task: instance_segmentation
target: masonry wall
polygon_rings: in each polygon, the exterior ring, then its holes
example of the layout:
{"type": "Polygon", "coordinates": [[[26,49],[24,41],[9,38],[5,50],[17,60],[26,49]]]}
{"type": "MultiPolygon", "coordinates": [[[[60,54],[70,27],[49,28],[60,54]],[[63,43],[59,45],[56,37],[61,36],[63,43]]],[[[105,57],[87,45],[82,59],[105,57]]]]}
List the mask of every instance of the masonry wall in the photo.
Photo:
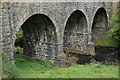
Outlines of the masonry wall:
{"type": "MultiPolygon", "coordinates": [[[[98,9],[102,7],[106,10],[108,19],[109,20],[111,16],[110,15],[112,14],[111,11],[112,10],[111,5],[115,4],[114,3],[108,2],[104,3],[106,2],[3,2],[2,5],[2,40],[2,51],[8,54],[8,59],[12,60],[13,58],[13,48],[16,37],[16,33],[24,22],[31,16],[35,14],[43,14],[49,17],[53,23],[55,27],[56,31],[55,30],[57,37],[57,47],[58,47],[56,51],[58,51],[55,53],[59,54],[63,52],[63,40],[66,23],[67,23],[68,19],[72,13],[76,10],[78,10],[82,11],[85,16],[87,21],[87,25],[88,25],[86,29],[89,30],[86,32],[88,36],[86,46],[86,53],[83,54],[86,54],[91,53],[94,49],[94,45],[91,41],[92,27],[94,17],[98,9]]],[[[57,55],[56,56],[57,58],[57,55]]]]}
{"type": "Polygon", "coordinates": [[[63,43],[64,41],[63,46],[63,51],[66,53],[73,52],[71,53],[85,54],[86,49],[87,47],[86,48],[88,41],[88,30],[87,21],[85,16],[81,11],[77,10],[73,12],[70,16],[66,24],[64,32],[64,36],[63,43]]]}
{"type": "Polygon", "coordinates": [[[10,4],[8,3],[2,3],[2,49],[4,54],[5,52],[8,58],[8,60],[11,60],[9,61],[13,60],[13,52],[12,47],[13,49],[12,42],[13,41],[12,34],[12,26],[13,28],[11,21],[11,17],[12,19],[11,15],[10,4]]]}
{"type": "Polygon", "coordinates": [[[33,15],[28,19],[24,23],[21,27],[23,31],[23,51],[24,49],[23,54],[24,54],[34,58],[35,59],[43,60],[48,59],[52,60],[53,61],[54,61],[56,56],[58,47],[57,48],[58,43],[57,45],[57,39],[56,30],[54,25],[50,19],[45,15],[41,14],[37,14],[33,15]]]}
{"type": "MultiPolygon", "coordinates": [[[[0,79],[2,79],[2,40],[1,42],[2,38],[1,40],[2,36],[3,35],[0,35],[0,79]]],[[[0,34],[3,34],[2,33],[2,10],[1,6],[2,6],[0,1],[0,34]]]]}

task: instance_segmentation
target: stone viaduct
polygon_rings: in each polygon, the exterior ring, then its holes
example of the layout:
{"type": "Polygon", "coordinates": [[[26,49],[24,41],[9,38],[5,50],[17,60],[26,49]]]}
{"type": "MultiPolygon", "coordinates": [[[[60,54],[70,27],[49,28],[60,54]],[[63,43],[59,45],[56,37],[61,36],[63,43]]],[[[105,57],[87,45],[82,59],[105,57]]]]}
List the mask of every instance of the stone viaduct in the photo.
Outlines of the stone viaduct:
{"type": "Polygon", "coordinates": [[[59,60],[60,54],[65,53],[70,53],[70,52],[78,54],[86,54],[86,55],[90,54],[95,51],[94,50],[94,45],[95,40],[100,39],[104,34],[109,27],[109,21],[113,13],[115,12],[116,8],[118,2],[26,2],[22,1],[24,2],[1,2],[0,25],[0,32],[1,36],[0,36],[2,51],[2,52],[7,54],[9,60],[13,60],[13,49],[16,38],[16,34],[19,29],[22,28],[24,36],[23,46],[24,50],[24,53],[28,55],[33,57],[33,58],[45,60],[46,59],[50,60],[54,62],[57,60],[59,60]]]}

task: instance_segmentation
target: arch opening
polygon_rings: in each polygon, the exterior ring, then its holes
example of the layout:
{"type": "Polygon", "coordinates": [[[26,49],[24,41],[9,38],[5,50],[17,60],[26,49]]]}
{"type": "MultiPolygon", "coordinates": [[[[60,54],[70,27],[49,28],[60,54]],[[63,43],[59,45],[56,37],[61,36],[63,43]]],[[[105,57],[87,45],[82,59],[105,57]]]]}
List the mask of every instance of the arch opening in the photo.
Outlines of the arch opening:
{"type": "MultiPolygon", "coordinates": [[[[36,14],[34,15],[33,15],[26,20],[21,27],[21,28],[23,32],[23,37],[22,41],[23,40],[20,47],[24,48],[23,49],[23,55],[26,55],[31,57],[35,59],[44,60],[46,59],[51,60],[52,58],[53,62],[56,56],[57,44],[56,46],[57,40],[56,30],[54,25],[50,19],[50,18],[43,14],[36,14]]],[[[16,46],[16,41],[15,44],[16,46]]]]}
{"type": "Polygon", "coordinates": [[[110,38],[106,32],[109,30],[108,20],[110,19],[108,19],[106,10],[103,8],[99,8],[96,13],[94,17],[92,28],[92,40],[94,44],[95,50],[95,56],[94,58],[95,60],[101,62],[99,63],[108,64],[117,64],[118,56],[117,49],[118,48],[114,47],[114,44],[113,46],[114,42],[111,37],[110,38]]]}
{"type": "Polygon", "coordinates": [[[85,16],[83,12],[78,10],[77,10],[73,12],[68,19],[68,20],[65,27],[64,34],[63,50],[65,54],[67,54],[68,57],[74,57],[76,58],[75,63],[77,62],[79,58],[78,56],[81,54],[85,54],[86,48],[87,48],[88,38],[87,31],[88,33],[87,21],[85,16]]]}
{"type": "Polygon", "coordinates": [[[100,40],[101,39],[106,37],[106,34],[105,36],[107,29],[108,31],[108,19],[107,14],[104,8],[99,8],[96,13],[94,17],[93,23],[92,26],[92,42],[96,45],[101,45],[99,44],[100,40]]]}

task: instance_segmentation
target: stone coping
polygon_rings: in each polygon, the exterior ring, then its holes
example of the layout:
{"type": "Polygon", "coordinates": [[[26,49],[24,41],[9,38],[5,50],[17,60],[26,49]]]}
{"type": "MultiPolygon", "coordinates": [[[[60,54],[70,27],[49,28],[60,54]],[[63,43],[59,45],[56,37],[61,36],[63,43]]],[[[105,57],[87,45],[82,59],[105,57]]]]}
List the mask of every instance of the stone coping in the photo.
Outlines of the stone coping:
{"type": "Polygon", "coordinates": [[[120,2],[120,0],[1,0],[1,2],[120,2]]]}

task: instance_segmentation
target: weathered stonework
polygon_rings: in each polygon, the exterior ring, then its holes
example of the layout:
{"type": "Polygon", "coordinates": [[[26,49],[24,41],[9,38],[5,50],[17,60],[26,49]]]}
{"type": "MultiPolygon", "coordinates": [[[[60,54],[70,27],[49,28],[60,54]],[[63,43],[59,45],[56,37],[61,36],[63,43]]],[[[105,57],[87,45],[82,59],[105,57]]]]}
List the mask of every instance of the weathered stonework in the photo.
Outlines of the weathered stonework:
{"type": "MultiPolygon", "coordinates": [[[[2,35],[0,35],[0,79],[2,79],[2,51],[1,53],[2,49],[2,40],[1,42],[2,38],[2,35]]],[[[0,34],[2,34],[2,11],[1,0],[0,3],[0,34]]]]}
{"type": "Polygon", "coordinates": [[[88,40],[88,34],[87,21],[84,14],[83,13],[79,11],[74,11],[76,12],[73,12],[69,18],[67,23],[66,24],[65,30],[64,33],[64,50],[65,54],[66,52],[70,52],[84,54],[85,49],[86,51],[88,40]]]}
{"type": "MultiPolygon", "coordinates": [[[[2,27],[0,27],[0,35],[1,33],[0,40],[2,40],[2,51],[6,53],[8,56],[8,60],[13,60],[13,47],[15,42],[16,36],[17,31],[22,27],[24,32],[24,52],[29,55],[32,55],[33,58],[42,59],[48,59],[53,61],[53,62],[57,61],[57,55],[63,52],[67,53],[68,52],[72,52],[80,54],[89,54],[94,51],[94,43],[92,40],[93,36],[91,32],[98,31],[97,29],[92,30],[93,26],[93,24],[97,24],[101,29],[101,25],[104,25],[102,29],[105,29],[109,27],[109,19],[110,19],[113,12],[112,7],[110,7],[117,3],[107,2],[2,2],[2,14],[0,14],[0,19],[2,15],[2,19],[0,22],[0,26],[2,21],[2,27]],[[103,20],[100,23],[95,22],[96,17],[96,13],[98,14],[97,18],[102,17],[103,20]],[[44,23],[43,23],[39,20],[43,20],[44,23]],[[42,24],[46,24],[43,27],[42,24]],[[42,30],[41,29],[41,28],[46,28],[42,30]],[[101,9],[101,11],[98,10],[101,9]],[[103,14],[100,13],[102,12],[103,14]],[[38,15],[37,17],[35,16],[38,15]],[[1,32],[2,29],[2,33],[1,32]]],[[[96,35],[95,36],[99,36],[99,33],[96,35]]],[[[99,18],[98,21],[99,22],[99,18]]]]}

